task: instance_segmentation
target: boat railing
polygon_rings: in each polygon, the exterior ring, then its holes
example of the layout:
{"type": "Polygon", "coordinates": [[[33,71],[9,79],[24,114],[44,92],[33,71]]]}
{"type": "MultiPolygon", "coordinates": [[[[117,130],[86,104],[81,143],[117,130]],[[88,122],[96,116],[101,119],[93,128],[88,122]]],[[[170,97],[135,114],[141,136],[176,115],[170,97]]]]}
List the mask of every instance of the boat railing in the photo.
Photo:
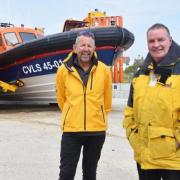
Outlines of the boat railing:
{"type": "Polygon", "coordinates": [[[9,27],[14,27],[14,25],[10,23],[0,23],[0,27],[6,28],[9,27]]]}

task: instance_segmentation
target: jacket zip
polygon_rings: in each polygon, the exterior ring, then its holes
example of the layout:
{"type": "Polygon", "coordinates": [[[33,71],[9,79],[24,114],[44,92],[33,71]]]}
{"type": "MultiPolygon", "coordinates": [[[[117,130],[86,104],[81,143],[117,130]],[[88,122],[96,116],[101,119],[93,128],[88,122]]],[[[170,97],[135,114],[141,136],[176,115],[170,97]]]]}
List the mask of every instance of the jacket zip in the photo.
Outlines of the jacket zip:
{"type": "MultiPolygon", "coordinates": [[[[86,88],[82,82],[84,94],[84,129],[86,132],[86,88]]],[[[91,74],[90,90],[92,90],[93,78],[93,71],[91,74]]]]}
{"type": "MultiPolygon", "coordinates": [[[[77,77],[82,83],[84,95],[84,131],[86,131],[86,88],[83,83],[80,77],[75,75],[75,77],[77,77]]],[[[93,71],[91,74],[90,90],[92,90],[93,80],[93,71]]],[[[104,113],[103,115],[103,120],[104,118],[104,113]]]]}
{"type": "Polygon", "coordinates": [[[63,130],[64,130],[65,122],[67,115],[70,109],[70,107],[69,107],[66,113],[64,120],[63,126],[63,130]]]}
{"type": "Polygon", "coordinates": [[[90,90],[92,90],[93,80],[93,71],[91,74],[91,79],[90,86],[90,90]]]}
{"type": "Polygon", "coordinates": [[[85,88],[84,84],[81,85],[83,85],[84,97],[84,129],[86,132],[86,86],[85,88]]]}
{"type": "Polygon", "coordinates": [[[105,122],[104,111],[103,110],[103,106],[101,104],[101,109],[103,117],[104,122],[105,122]]]}

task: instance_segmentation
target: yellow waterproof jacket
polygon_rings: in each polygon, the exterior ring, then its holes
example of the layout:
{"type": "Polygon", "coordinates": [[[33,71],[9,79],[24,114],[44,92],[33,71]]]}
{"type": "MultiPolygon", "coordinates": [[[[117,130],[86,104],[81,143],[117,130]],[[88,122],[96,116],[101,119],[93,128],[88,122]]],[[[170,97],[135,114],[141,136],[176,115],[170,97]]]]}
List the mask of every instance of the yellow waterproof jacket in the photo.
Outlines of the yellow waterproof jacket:
{"type": "Polygon", "coordinates": [[[132,82],[128,103],[127,107],[125,108],[124,125],[126,131],[127,137],[134,151],[134,156],[136,161],[140,164],[142,169],[165,169],[180,170],[180,148],[176,149],[176,141],[180,142],[180,49],[178,45],[174,42],[168,54],[161,62],[157,67],[152,67],[152,59],[149,54],[146,59],[145,64],[141,70],[137,74],[134,78],[132,82]]]}
{"type": "Polygon", "coordinates": [[[112,97],[112,81],[110,71],[106,65],[99,61],[95,57],[96,65],[93,65],[88,77],[87,86],[85,87],[77,71],[73,65],[73,55],[66,59],[65,61],[59,68],[57,72],[56,82],[57,94],[57,101],[59,106],[62,111],[61,124],[61,128],[63,132],[92,132],[105,131],[107,128],[107,112],[111,111],[112,97]]]}

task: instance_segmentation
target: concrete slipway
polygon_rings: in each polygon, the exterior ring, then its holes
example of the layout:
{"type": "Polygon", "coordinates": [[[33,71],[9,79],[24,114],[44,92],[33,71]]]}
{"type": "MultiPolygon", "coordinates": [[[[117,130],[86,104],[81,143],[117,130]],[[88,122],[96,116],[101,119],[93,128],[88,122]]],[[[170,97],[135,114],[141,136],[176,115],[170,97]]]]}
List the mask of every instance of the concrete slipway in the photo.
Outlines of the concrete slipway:
{"type": "MultiPolygon", "coordinates": [[[[56,106],[18,106],[14,107],[9,105],[5,107],[1,105],[0,108],[0,180],[57,180],[59,171],[59,157],[61,133],[59,126],[60,122],[59,121],[61,114],[56,106]]],[[[102,153],[101,159],[99,163],[97,174],[97,180],[136,180],[138,179],[132,151],[125,137],[125,133],[122,127],[122,120],[123,116],[122,111],[126,102],[126,99],[117,99],[113,99],[113,110],[109,115],[109,127],[105,144],[102,153]]],[[[82,175],[81,170],[81,163],[79,163],[75,180],[81,180],[82,175]]]]}

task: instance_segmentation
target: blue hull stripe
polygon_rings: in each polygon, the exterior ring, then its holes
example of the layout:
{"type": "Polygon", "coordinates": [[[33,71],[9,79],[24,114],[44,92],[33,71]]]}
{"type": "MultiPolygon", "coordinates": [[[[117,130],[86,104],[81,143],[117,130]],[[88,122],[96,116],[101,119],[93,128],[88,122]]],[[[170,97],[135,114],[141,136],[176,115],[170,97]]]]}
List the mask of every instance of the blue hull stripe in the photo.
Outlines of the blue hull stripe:
{"type": "MultiPolygon", "coordinates": [[[[15,81],[15,80],[23,78],[28,78],[30,77],[44,75],[49,74],[56,73],[57,69],[61,64],[61,61],[67,57],[68,53],[64,53],[60,54],[52,55],[51,56],[34,59],[31,61],[30,61],[7,68],[3,70],[0,70],[0,80],[7,82],[15,81]]],[[[111,66],[113,62],[115,51],[114,49],[97,49],[98,59],[102,60],[106,65],[111,66]]]]}

